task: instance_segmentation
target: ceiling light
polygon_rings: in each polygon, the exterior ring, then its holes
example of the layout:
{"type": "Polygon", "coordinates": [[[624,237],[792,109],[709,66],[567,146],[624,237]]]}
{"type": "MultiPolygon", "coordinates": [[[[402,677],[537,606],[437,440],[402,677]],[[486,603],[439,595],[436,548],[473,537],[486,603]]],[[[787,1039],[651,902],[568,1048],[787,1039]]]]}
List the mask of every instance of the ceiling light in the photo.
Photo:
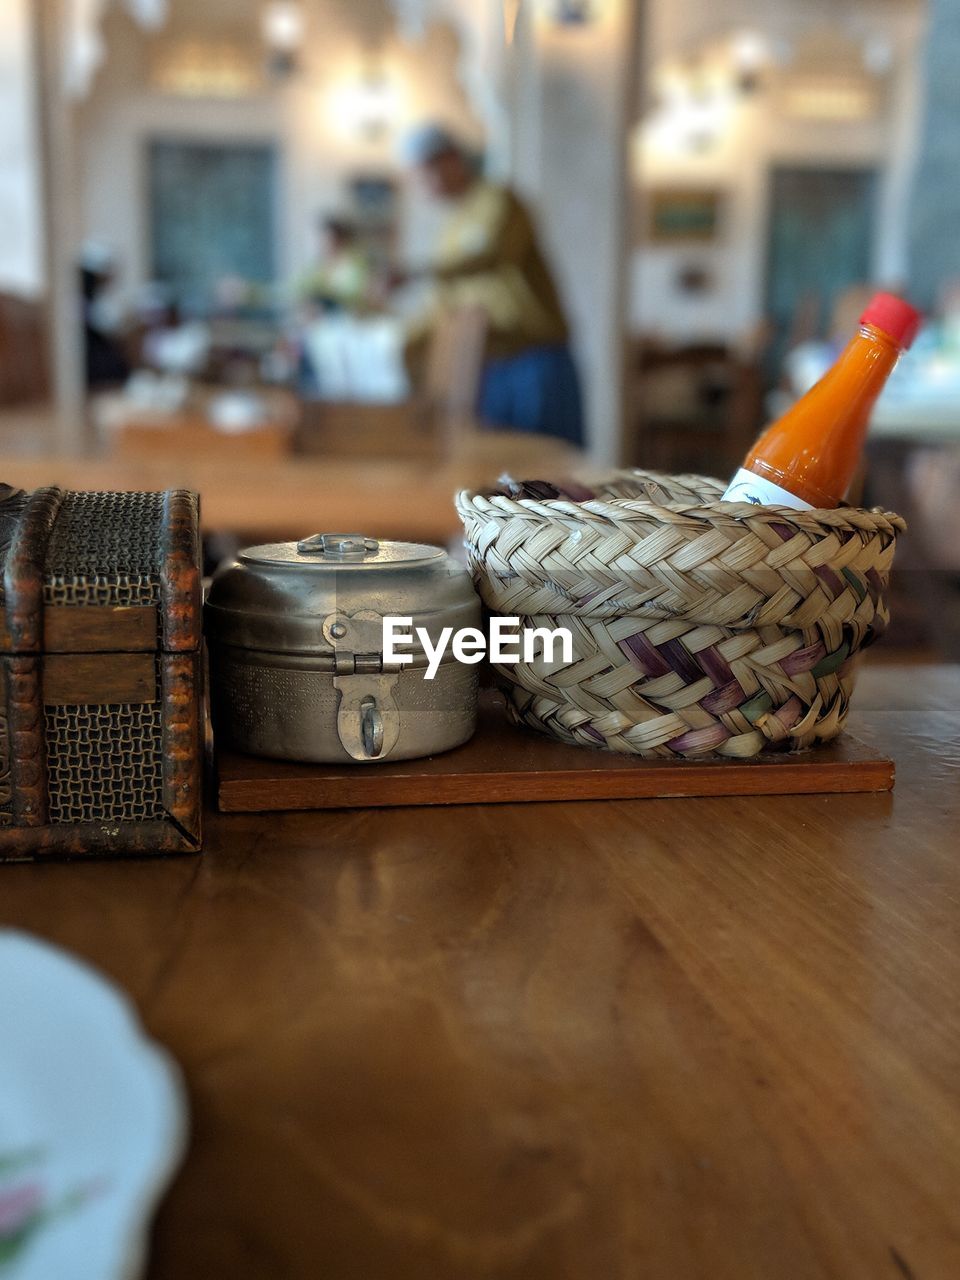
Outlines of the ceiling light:
{"type": "Polygon", "coordinates": [[[262,11],[261,29],[264,41],[271,49],[281,52],[289,53],[296,49],[302,42],[305,30],[305,15],[302,6],[294,0],[271,0],[262,11]]]}

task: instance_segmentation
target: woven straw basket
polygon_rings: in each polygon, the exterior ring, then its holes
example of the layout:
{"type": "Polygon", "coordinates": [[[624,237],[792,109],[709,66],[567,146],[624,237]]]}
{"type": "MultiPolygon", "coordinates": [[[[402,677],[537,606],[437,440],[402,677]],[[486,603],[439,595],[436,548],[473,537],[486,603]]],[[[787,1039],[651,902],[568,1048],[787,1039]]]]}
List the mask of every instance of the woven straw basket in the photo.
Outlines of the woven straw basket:
{"type": "Polygon", "coordinates": [[[880,636],[889,621],[884,595],[902,518],[888,513],[849,508],[809,511],[718,502],[725,486],[710,478],[624,472],[597,490],[603,497],[586,502],[533,500],[460,492],[457,501],[477,589],[491,612],[520,618],[521,626],[567,627],[573,636],[573,664],[543,660],[496,668],[513,719],[566,741],[650,757],[690,757],[713,753],[747,759],[770,749],[801,749],[835,737],[843,727],[853,691],[857,653],[880,636]]]}

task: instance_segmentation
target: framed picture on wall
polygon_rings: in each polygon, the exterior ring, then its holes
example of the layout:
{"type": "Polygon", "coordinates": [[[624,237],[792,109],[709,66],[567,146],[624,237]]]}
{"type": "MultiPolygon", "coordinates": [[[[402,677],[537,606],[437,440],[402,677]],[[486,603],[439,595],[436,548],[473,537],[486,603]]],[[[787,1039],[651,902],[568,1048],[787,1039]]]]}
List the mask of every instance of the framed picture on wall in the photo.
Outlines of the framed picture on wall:
{"type": "Polygon", "coordinates": [[[375,221],[384,222],[394,220],[397,215],[398,193],[396,181],[389,175],[364,173],[354,175],[349,181],[350,200],[356,214],[366,221],[375,221]]]}
{"type": "Polygon", "coordinates": [[[356,224],[364,248],[376,264],[384,267],[393,257],[399,217],[399,194],[397,184],[393,176],[375,173],[356,173],[348,181],[349,211],[356,224]]]}
{"type": "Polygon", "coordinates": [[[724,199],[723,193],[717,189],[695,188],[656,188],[649,193],[647,239],[654,244],[704,244],[714,242],[720,234],[724,199]]]}

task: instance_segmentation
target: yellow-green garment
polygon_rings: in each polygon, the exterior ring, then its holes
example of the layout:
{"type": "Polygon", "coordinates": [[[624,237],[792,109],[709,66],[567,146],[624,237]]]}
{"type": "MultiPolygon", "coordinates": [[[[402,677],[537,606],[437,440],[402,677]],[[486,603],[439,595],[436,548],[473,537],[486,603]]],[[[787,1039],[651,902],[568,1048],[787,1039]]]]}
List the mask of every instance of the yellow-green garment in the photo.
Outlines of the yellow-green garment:
{"type": "Polygon", "coordinates": [[[369,289],[371,274],[369,262],[361,251],[349,249],[332,256],[327,260],[318,264],[297,283],[297,294],[305,300],[334,304],[348,311],[363,307],[369,289]]]}
{"type": "Polygon", "coordinates": [[[422,333],[451,311],[474,307],[483,308],[488,324],[487,354],[491,357],[511,356],[533,347],[567,342],[568,327],[553,279],[539,247],[534,226],[525,206],[510,189],[478,180],[465,195],[441,233],[433,270],[436,291],[431,309],[417,327],[422,333]]]}

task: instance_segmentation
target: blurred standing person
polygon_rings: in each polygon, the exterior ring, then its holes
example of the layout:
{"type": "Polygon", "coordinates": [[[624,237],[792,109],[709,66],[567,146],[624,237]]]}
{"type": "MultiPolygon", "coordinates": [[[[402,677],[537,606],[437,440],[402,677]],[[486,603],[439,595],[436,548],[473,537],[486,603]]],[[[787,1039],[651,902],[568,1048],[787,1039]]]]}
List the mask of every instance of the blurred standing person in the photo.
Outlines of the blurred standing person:
{"type": "Polygon", "coordinates": [[[326,213],[317,221],[321,238],[320,253],[314,266],[299,282],[296,290],[300,303],[279,356],[296,367],[301,394],[328,400],[396,399],[403,391],[405,380],[394,350],[392,360],[383,361],[382,343],[384,324],[396,331],[396,323],[378,314],[382,308],[383,282],[374,275],[372,260],[353,221],[344,216],[326,213]]]}
{"type": "Polygon", "coordinates": [[[487,344],[477,406],[478,418],[491,426],[556,436],[577,444],[583,444],[583,421],[580,385],[569,347],[569,329],[559,295],[527,209],[511,189],[480,178],[465,146],[443,127],[432,123],[419,128],[407,138],[404,158],[425,184],[431,196],[451,205],[451,214],[440,235],[433,263],[423,272],[398,273],[397,284],[422,275],[430,278],[434,285],[432,305],[410,328],[407,345],[408,363],[414,380],[431,334],[451,312],[480,307],[487,321],[487,344]]]}
{"type": "Polygon", "coordinates": [[[325,313],[353,313],[363,309],[368,304],[371,287],[371,273],[369,261],[360,244],[356,227],[345,216],[325,214],[318,219],[319,253],[315,264],[301,280],[298,291],[304,301],[325,313]]]}

